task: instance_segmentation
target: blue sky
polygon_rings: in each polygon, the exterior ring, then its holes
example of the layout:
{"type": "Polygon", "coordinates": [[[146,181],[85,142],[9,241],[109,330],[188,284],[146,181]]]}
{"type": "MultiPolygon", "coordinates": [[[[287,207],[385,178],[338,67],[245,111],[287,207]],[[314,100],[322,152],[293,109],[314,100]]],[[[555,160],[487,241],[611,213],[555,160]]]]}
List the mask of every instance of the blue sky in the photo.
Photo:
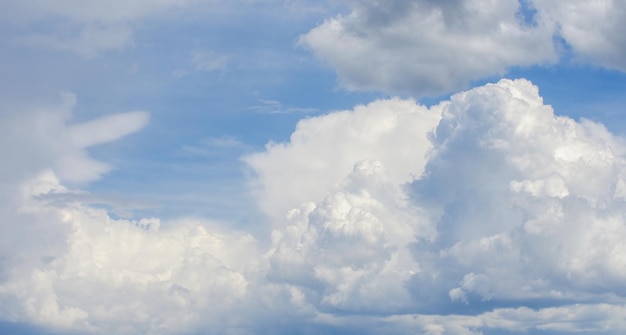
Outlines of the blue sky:
{"type": "Polygon", "coordinates": [[[548,0],[506,1],[355,0],[329,1],[284,0],[82,1],[6,1],[0,4],[0,148],[5,158],[0,178],[0,332],[23,334],[156,334],[351,333],[496,334],[525,332],[546,334],[591,333],[620,334],[624,332],[626,229],[626,95],[626,41],[623,36],[626,5],[616,0],[553,2],[548,0]]]}

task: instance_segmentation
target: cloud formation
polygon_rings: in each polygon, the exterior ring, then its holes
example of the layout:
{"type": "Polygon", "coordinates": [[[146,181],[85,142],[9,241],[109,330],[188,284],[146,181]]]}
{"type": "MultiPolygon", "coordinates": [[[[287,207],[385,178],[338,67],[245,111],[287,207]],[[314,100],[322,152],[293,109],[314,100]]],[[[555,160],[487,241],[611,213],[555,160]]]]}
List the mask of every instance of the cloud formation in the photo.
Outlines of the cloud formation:
{"type": "Polygon", "coordinates": [[[105,2],[96,0],[82,1],[66,0],[53,2],[38,0],[27,3],[15,0],[8,0],[0,4],[0,22],[8,23],[22,32],[22,36],[17,40],[25,44],[72,52],[85,56],[93,56],[103,51],[122,49],[132,43],[133,31],[137,23],[141,19],[158,14],[166,10],[171,10],[189,5],[197,1],[191,0],[167,0],[151,2],[139,1],[109,1],[105,2]],[[48,29],[36,29],[42,26],[48,29]]]}
{"type": "Polygon", "coordinates": [[[626,12],[624,4],[618,1],[572,1],[565,4],[542,0],[526,1],[511,0],[501,1],[479,0],[464,1],[394,0],[383,3],[375,0],[347,1],[351,13],[333,17],[300,37],[300,43],[310,48],[316,56],[335,70],[342,85],[351,90],[370,90],[424,96],[434,96],[468,87],[470,83],[487,77],[504,75],[510,68],[554,63],[558,61],[563,48],[557,40],[561,40],[571,48],[575,59],[622,71],[626,68],[622,56],[626,49],[626,43],[621,33],[626,12]]]}
{"type": "Polygon", "coordinates": [[[381,162],[360,162],[337,190],[322,201],[306,204],[288,214],[291,224],[274,232],[270,276],[301,287],[322,312],[377,314],[387,327],[396,327],[394,315],[409,313],[439,315],[432,318],[418,316],[425,323],[411,322],[430,334],[472,334],[488,328],[522,331],[532,329],[562,332],[576,330],[615,333],[622,327],[614,315],[594,324],[587,323],[585,314],[597,307],[603,310],[620,310],[623,300],[623,246],[621,242],[626,233],[624,223],[624,143],[597,123],[555,116],[551,107],[544,105],[536,86],[525,80],[504,80],[491,84],[460,93],[433,109],[443,117],[430,136],[421,135],[432,143],[423,174],[402,187],[386,178],[381,162]],[[555,323],[550,313],[566,313],[572,318],[563,324],[555,323]],[[534,315],[527,320],[521,315],[534,315]]]}
{"type": "MultiPolygon", "coordinates": [[[[207,220],[189,219],[163,223],[155,218],[120,220],[99,209],[76,201],[52,202],[50,195],[76,192],[62,185],[50,170],[26,182],[3,208],[0,283],[1,314],[4,321],[33,323],[53,330],[100,334],[170,334],[193,333],[199,329],[219,333],[297,332],[316,333],[327,331],[370,333],[479,334],[484,331],[617,334],[626,330],[623,320],[626,289],[623,239],[626,234],[626,167],[624,142],[599,124],[555,115],[551,107],[544,104],[536,86],[524,79],[504,80],[453,95],[450,100],[427,109],[410,100],[390,99],[301,121],[289,143],[268,145],[267,151],[247,158],[260,181],[262,198],[273,197],[273,202],[259,202],[275,220],[269,238],[227,229],[207,220]],[[292,171],[299,179],[318,182],[299,186],[285,171],[292,171]],[[301,194],[309,199],[299,200],[283,194],[301,194]],[[336,137],[322,136],[324,129],[336,137]]],[[[79,138],[92,145],[106,138],[101,136],[79,138]]],[[[132,113],[116,116],[139,122],[144,118],[132,113]]],[[[130,130],[124,128],[105,139],[116,138],[130,130]]],[[[116,117],[102,120],[101,125],[115,124],[116,117]]]]}
{"type": "MultiPolygon", "coordinates": [[[[210,230],[205,227],[208,223],[189,220],[177,223],[174,228],[161,230],[159,220],[150,218],[133,221],[111,219],[104,210],[84,206],[78,203],[71,203],[58,208],[35,198],[23,204],[19,218],[34,214],[48,217],[46,224],[65,234],[58,234],[57,249],[52,251],[44,245],[38,247],[41,257],[33,268],[31,264],[14,265],[8,280],[0,285],[1,300],[16,302],[12,304],[3,304],[3,316],[10,321],[26,321],[65,331],[132,334],[185,332],[201,323],[205,326],[216,324],[212,331],[219,332],[230,312],[229,306],[246,294],[247,279],[244,275],[257,260],[246,256],[258,254],[252,239],[249,235],[230,232],[219,233],[217,227],[210,230]],[[202,317],[197,314],[198,309],[203,311],[202,317]]],[[[49,172],[33,181],[27,189],[34,193],[29,196],[67,192],[49,172]]]]}
{"type": "Polygon", "coordinates": [[[541,20],[529,25],[521,17],[518,0],[495,1],[483,0],[461,1],[416,1],[394,0],[391,4],[368,0],[350,2],[351,14],[336,17],[328,20],[301,37],[301,43],[311,48],[316,55],[337,71],[341,84],[352,90],[379,90],[397,93],[411,93],[419,96],[440,94],[467,86],[471,82],[485,77],[504,74],[509,67],[555,62],[558,57],[552,42],[552,30],[541,20]]]}
{"type": "Polygon", "coordinates": [[[69,125],[77,99],[73,93],[61,93],[61,101],[53,104],[22,106],[20,110],[13,110],[15,106],[1,106],[2,112],[0,116],[3,144],[0,148],[9,157],[14,158],[2,166],[2,178],[13,183],[24,182],[45,169],[50,168],[65,182],[86,182],[98,179],[110,169],[109,165],[89,157],[86,149],[91,146],[117,140],[146,126],[149,119],[149,113],[142,111],[114,114],[80,124],[69,125]]]}
{"type": "Polygon", "coordinates": [[[355,163],[364,160],[375,160],[381,162],[386,168],[393,183],[404,183],[421,174],[426,161],[425,155],[431,146],[426,135],[439,122],[440,113],[435,106],[433,112],[411,100],[390,99],[376,101],[364,106],[357,106],[352,110],[340,111],[321,116],[303,119],[298,124],[288,143],[269,143],[266,147],[266,152],[253,154],[244,158],[258,176],[253,186],[256,197],[262,210],[273,218],[274,222],[283,222],[287,211],[309,201],[320,201],[332,190],[335,185],[352,171],[355,163]]]}
{"type": "MultiPolygon", "coordinates": [[[[624,251],[620,240],[626,232],[624,225],[624,141],[613,136],[601,125],[585,120],[578,122],[566,117],[555,116],[551,108],[543,104],[536,87],[524,80],[513,81],[503,80],[497,83],[454,95],[443,113],[443,117],[433,136],[434,149],[423,177],[410,185],[412,198],[429,213],[429,220],[437,225],[437,237],[417,243],[416,250],[438,254],[434,267],[439,271],[438,280],[441,297],[448,295],[452,301],[462,304],[489,306],[501,304],[530,304],[537,299],[556,305],[566,302],[603,302],[607,295],[622,302],[623,261],[621,256],[624,251]]],[[[424,279],[418,276],[415,291],[424,279]]]]}
{"type": "Polygon", "coordinates": [[[557,33],[569,44],[578,60],[584,62],[590,62],[607,68],[626,71],[626,61],[622,55],[626,50],[626,39],[623,34],[625,26],[626,4],[621,1],[604,0],[600,1],[588,1],[578,0],[560,4],[547,0],[533,0],[534,5],[557,26],[557,33]]]}

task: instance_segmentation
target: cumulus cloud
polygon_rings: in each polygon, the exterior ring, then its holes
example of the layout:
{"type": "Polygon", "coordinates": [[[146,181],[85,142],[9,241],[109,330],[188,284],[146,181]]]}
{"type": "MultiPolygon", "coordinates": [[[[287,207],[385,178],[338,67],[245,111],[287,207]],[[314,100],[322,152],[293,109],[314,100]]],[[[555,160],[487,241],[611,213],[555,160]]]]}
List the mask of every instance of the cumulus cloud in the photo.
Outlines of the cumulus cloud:
{"type": "Polygon", "coordinates": [[[396,0],[384,3],[368,0],[350,2],[351,12],[328,20],[301,37],[301,43],[311,48],[316,55],[337,71],[341,83],[349,89],[364,90],[379,90],[398,93],[411,93],[419,96],[445,93],[466,86],[472,81],[489,76],[502,75],[509,67],[555,62],[558,57],[552,42],[552,29],[541,20],[529,25],[521,16],[518,0],[495,1],[485,0],[459,1],[414,1],[396,0]]]}
{"type": "MultiPolygon", "coordinates": [[[[173,224],[173,228],[161,229],[159,220],[151,218],[134,221],[112,219],[104,210],[87,207],[77,203],[56,207],[31,197],[22,207],[23,212],[47,217],[47,225],[65,233],[57,235],[58,249],[54,252],[39,246],[41,252],[50,252],[39,260],[39,266],[29,268],[26,264],[15,265],[0,287],[0,299],[16,303],[2,305],[4,318],[14,322],[28,321],[56,329],[108,333],[140,334],[151,333],[174,333],[212,324],[216,325],[213,331],[220,332],[220,327],[228,326],[223,318],[230,314],[229,306],[245,295],[248,284],[244,274],[254,268],[258,259],[247,256],[257,254],[252,236],[230,232],[219,233],[218,227],[208,228],[209,223],[190,220],[173,224]]],[[[30,195],[67,192],[49,172],[29,183],[30,195]]]]}
{"type": "MultiPolygon", "coordinates": [[[[544,104],[536,86],[526,80],[504,80],[453,95],[450,99],[428,109],[410,100],[391,99],[302,121],[288,143],[268,145],[266,152],[246,157],[263,188],[257,191],[276,202],[265,203],[269,215],[277,215],[269,239],[225,228],[208,220],[186,219],[162,224],[159,219],[115,220],[105,211],[78,202],[49,202],[47,195],[72,193],[51,171],[22,184],[21,193],[12,199],[19,210],[2,223],[0,289],[0,313],[6,321],[34,323],[57,330],[99,334],[164,334],[195,333],[198,329],[218,333],[316,333],[332,331],[368,333],[480,334],[486,332],[623,333],[626,298],[624,251],[626,203],[626,145],[596,122],[556,116],[550,106],[544,104]],[[305,184],[299,189],[293,183],[311,179],[323,185],[305,184]],[[309,200],[291,199],[298,189],[309,200]],[[288,207],[283,218],[277,216],[280,209],[288,207]],[[322,136],[324,129],[336,137],[322,136]]],[[[95,136],[85,143],[96,143],[103,138],[95,136]]]]}
{"type": "MultiPolygon", "coordinates": [[[[429,214],[431,221],[437,224],[437,237],[431,241],[424,241],[415,249],[436,251],[439,255],[436,267],[443,270],[440,276],[458,284],[447,292],[452,299],[466,302],[469,293],[477,304],[486,301],[525,301],[539,298],[555,300],[593,301],[603,294],[621,296],[623,275],[623,246],[619,241],[626,233],[624,224],[624,143],[600,125],[586,120],[578,122],[568,118],[555,116],[551,108],[543,104],[535,86],[524,80],[512,81],[504,80],[495,85],[489,85],[453,96],[433,137],[434,149],[421,179],[411,184],[412,196],[429,214]]],[[[419,280],[415,289],[419,291],[419,280]]]]}
{"type": "MultiPolygon", "coordinates": [[[[407,181],[392,178],[380,161],[360,161],[342,182],[336,183],[325,199],[306,203],[288,213],[288,225],[273,230],[268,279],[297,286],[305,298],[329,318],[324,321],[358,329],[377,329],[383,332],[405,333],[410,325],[429,334],[477,334],[488,328],[515,332],[533,329],[558,333],[574,331],[618,333],[624,326],[620,321],[624,301],[623,240],[626,233],[624,223],[624,143],[599,124],[555,115],[551,107],[544,104],[536,86],[525,80],[504,80],[457,94],[430,111],[441,112],[441,119],[430,135],[428,130],[415,129],[416,137],[429,142],[425,164],[415,171],[424,171],[407,181]],[[588,315],[595,307],[608,312],[597,319],[588,315]],[[353,318],[337,316],[338,312],[359,314],[353,318]],[[565,322],[556,321],[555,314],[568,316],[565,322]],[[360,313],[374,316],[369,324],[360,313]],[[401,321],[408,312],[412,322],[401,321]]],[[[285,145],[281,150],[298,151],[308,147],[285,145]]],[[[360,124],[365,133],[377,125],[360,124]]],[[[329,121],[323,118],[311,119],[311,123],[329,121]]],[[[414,154],[424,157],[424,150],[415,150],[414,154]]]]}
{"type": "Polygon", "coordinates": [[[386,168],[388,176],[393,182],[398,184],[409,181],[421,173],[426,161],[425,156],[430,147],[427,137],[428,132],[434,128],[440,117],[439,107],[429,110],[412,100],[391,99],[375,101],[365,106],[358,106],[353,110],[340,111],[321,116],[304,119],[298,123],[289,143],[269,143],[266,152],[254,154],[244,158],[258,176],[253,186],[260,208],[277,222],[284,222],[285,213],[304,202],[321,200],[332,191],[335,185],[352,171],[355,163],[362,160],[373,160],[381,162],[386,168]]]}
{"type": "Polygon", "coordinates": [[[386,175],[384,167],[377,161],[363,161],[358,163],[338,191],[319,203],[306,203],[288,213],[290,224],[283,229],[275,230],[272,235],[272,248],[269,254],[271,267],[268,276],[273,281],[298,285],[323,310],[337,310],[355,312],[393,313],[407,308],[411,303],[409,296],[402,285],[419,268],[412,258],[407,247],[413,240],[419,225],[407,204],[397,184],[392,183],[386,175]]]}
{"type": "Polygon", "coordinates": [[[299,42],[311,49],[315,55],[335,70],[342,85],[350,90],[372,90],[421,96],[448,93],[468,86],[471,82],[492,76],[501,76],[511,68],[556,63],[563,49],[555,40],[561,40],[571,47],[575,59],[622,71],[626,69],[623,55],[626,50],[626,40],[622,35],[626,14],[626,6],[621,1],[570,1],[565,4],[547,0],[510,0],[502,1],[480,0],[463,1],[397,0],[383,2],[374,0],[346,1],[351,12],[327,20],[301,37],[299,42]]]}

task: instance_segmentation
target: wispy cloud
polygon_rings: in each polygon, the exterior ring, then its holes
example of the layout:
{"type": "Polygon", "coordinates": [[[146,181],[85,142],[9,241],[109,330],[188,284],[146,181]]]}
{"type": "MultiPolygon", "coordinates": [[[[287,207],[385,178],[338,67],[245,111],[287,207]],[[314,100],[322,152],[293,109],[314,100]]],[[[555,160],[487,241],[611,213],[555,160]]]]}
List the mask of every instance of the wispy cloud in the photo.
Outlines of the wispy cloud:
{"type": "Polygon", "coordinates": [[[183,155],[191,157],[212,157],[223,153],[226,151],[230,153],[236,151],[239,155],[241,151],[245,150],[249,147],[234,136],[225,135],[220,137],[213,137],[207,138],[195,145],[185,145],[180,149],[183,155]]]}
{"type": "Polygon", "coordinates": [[[196,50],[191,53],[189,60],[189,64],[172,71],[173,77],[181,78],[193,72],[222,72],[228,69],[230,58],[228,55],[218,53],[212,50],[196,50]]]}
{"type": "Polygon", "coordinates": [[[273,100],[259,99],[260,104],[255,106],[249,107],[248,109],[257,113],[268,114],[294,114],[298,113],[303,114],[307,114],[318,113],[320,109],[309,107],[299,107],[285,106],[281,101],[273,100]]]}

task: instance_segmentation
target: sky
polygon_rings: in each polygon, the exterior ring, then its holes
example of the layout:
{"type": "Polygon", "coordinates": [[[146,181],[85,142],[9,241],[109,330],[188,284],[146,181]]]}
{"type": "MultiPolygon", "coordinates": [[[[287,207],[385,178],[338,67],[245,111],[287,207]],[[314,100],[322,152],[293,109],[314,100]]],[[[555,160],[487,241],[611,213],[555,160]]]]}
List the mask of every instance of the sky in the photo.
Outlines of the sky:
{"type": "Polygon", "coordinates": [[[626,2],[618,0],[320,0],[57,0],[4,0],[0,2],[0,260],[0,333],[22,335],[82,334],[163,335],[235,334],[417,334],[438,335],[541,334],[623,334],[626,330],[626,37],[626,2]]]}

